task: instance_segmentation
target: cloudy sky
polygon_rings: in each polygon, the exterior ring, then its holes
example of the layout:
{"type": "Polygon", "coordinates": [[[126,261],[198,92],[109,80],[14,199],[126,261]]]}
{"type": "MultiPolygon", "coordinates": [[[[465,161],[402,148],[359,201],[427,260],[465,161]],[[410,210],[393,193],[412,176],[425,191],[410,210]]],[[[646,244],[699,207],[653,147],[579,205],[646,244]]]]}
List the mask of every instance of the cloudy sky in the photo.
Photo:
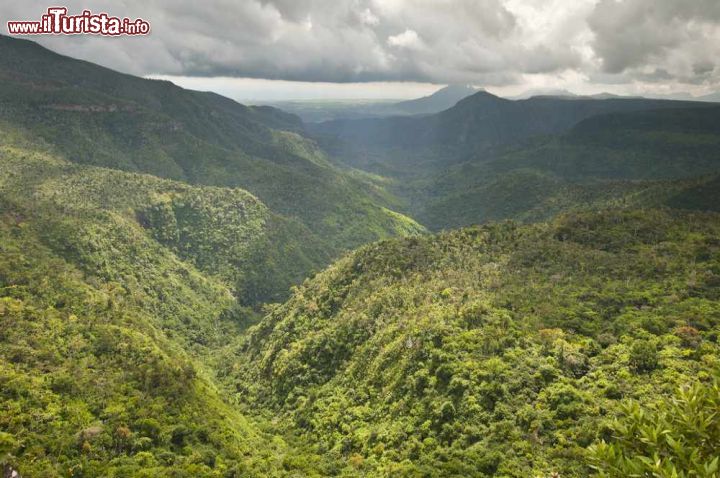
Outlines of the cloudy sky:
{"type": "MultiPolygon", "coordinates": [[[[153,30],[148,37],[120,38],[40,36],[33,39],[59,52],[138,75],[167,77],[185,86],[219,91],[239,99],[330,98],[395,98],[419,96],[447,83],[470,83],[500,94],[513,95],[529,89],[567,89],[579,93],[659,94],[683,91],[698,95],[720,91],[720,0],[227,0],[205,1],[112,0],[63,2],[73,14],[85,10],[148,20],[153,30]]],[[[36,20],[51,3],[27,0],[0,4],[0,17],[4,20],[36,20]]]]}

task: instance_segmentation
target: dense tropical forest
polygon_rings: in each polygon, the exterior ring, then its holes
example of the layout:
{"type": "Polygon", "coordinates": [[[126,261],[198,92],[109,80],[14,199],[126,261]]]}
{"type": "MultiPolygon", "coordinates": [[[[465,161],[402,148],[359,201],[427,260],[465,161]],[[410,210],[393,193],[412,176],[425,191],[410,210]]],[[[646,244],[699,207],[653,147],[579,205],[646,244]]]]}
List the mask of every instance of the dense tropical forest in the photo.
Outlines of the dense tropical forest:
{"type": "Polygon", "coordinates": [[[33,43],[0,36],[0,470],[26,477],[608,477],[719,478],[720,470],[720,108],[714,104],[654,100],[539,97],[511,102],[479,90],[440,113],[426,111],[438,99],[404,104],[406,115],[309,123],[274,108],[245,106],[218,95],[185,90],[165,81],[141,79],[56,54],[33,43]]]}

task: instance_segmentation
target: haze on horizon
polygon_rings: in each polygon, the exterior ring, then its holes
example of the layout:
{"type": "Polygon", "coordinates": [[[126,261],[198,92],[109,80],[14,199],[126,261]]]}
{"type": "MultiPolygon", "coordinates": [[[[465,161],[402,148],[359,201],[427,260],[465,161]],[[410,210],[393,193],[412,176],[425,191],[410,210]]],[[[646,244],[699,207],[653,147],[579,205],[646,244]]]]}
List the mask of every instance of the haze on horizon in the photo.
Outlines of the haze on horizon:
{"type": "MultiPolygon", "coordinates": [[[[71,14],[86,9],[148,20],[153,28],[148,37],[38,36],[30,38],[56,51],[135,75],[168,79],[184,87],[215,91],[240,100],[341,99],[402,99],[427,95],[449,83],[471,84],[502,96],[514,96],[528,90],[567,90],[577,94],[609,93],[652,96],[683,92],[698,96],[720,91],[720,3],[715,0],[395,0],[246,0],[238,2],[150,1],[130,0],[122,2],[73,0],[65,3],[71,14]]],[[[0,7],[3,19],[38,19],[49,4],[33,0],[25,2],[7,2],[0,7]]]]}

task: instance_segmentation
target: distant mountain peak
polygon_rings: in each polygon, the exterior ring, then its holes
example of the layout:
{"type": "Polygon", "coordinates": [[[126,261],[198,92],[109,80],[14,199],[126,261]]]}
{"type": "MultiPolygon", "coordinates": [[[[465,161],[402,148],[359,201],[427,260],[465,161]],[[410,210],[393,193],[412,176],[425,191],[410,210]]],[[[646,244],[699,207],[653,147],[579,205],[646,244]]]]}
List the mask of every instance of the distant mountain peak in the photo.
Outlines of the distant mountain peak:
{"type": "Polygon", "coordinates": [[[471,85],[465,84],[448,84],[438,90],[430,96],[445,94],[460,94],[464,93],[468,95],[472,94],[480,90],[471,85]]]}
{"type": "Polygon", "coordinates": [[[549,88],[542,88],[538,89],[533,89],[525,91],[518,95],[505,97],[508,99],[515,100],[522,100],[540,96],[543,97],[576,97],[577,95],[570,91],[565,89],[549,88]]]}
{"type": "Polygon", "coordinates": [[[400,102],[393,105],[394,108],[409,114],[426,114],[435,113],[450,108],[465,98],[474,94],[478,91],[474,86],[463,84],[449,84],[430,95],[417,99],[400,102]]]}
{"type": "Polygon", "coordinates": [[[469,104],[476,105],[486,103],[491,103],[506,102],[510,100],[502,98],[487,91],[483,89],[479,89],[473,94],[469,96],[458,102],[458,106],[463,105],[469,104]]]}
{"type": "Polygon", "coordinates": [[[607,92],[599,92],[601,93],[591,94],[593,95],[588,95],[589,98],[600,99],[609,99],[620,98],[623,96],[607,92]]]}

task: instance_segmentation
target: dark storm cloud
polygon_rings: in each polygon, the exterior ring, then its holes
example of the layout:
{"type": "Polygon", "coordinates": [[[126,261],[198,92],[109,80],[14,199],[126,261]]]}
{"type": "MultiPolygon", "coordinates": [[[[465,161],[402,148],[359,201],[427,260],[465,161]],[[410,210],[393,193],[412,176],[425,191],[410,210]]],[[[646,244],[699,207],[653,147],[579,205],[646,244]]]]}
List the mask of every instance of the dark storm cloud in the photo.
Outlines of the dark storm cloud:
{"type": "Polygon", "coordinates": [[[673,78],[685,82],[707,81],[713,79],[711,74],[720,60],[720,2],[716,0],[600,0],[587,21],[595,37],[591,47],[601,61],[603,73],[621,74],[629,80],[635,77],[663,81],[673,78]]]}
{"type": "MultiPolygon", "coordinates": [[[[290,0],[190,1],[129,0],[123,1],[70,1],[67,5],[72,13],[86,8],[131,17],[142,17],[152,23],[152,35],[141,38],[39,37],[34,39],[61,52],[135,74],[156,74],[198,76],[232,76],[276,79],[341,82],[383,80],[408,80],[438,82],[469,82],[491,86],[522,82],[527,75],[555,76],[569,73],[599,82],[666,81],[670,79],[690,83],[717,83],[719,42],[720,2],[716,0],[290,0]]],[[[5,2],[0,9],[3,19],[36,19],[49,4],[34,0],[25,2],[5,2]]]]}
{"type": "MultiPolygon", "coordinates": [[[[517,40],[522,34],[515,15],[499,0],[258,0],[201,2],[193,1],[161,2],[129,0],[124,2],[69,2],[71,13],[86,8],[132,17],[141,16],[152,23],[152,33],[148,38],[130,39],[41,37],[39,41],[60,51],[138,74],[153,73],[210,76],[222,75],[316,81],[418,80],[425,81],[508,81],[527,67],[533,71],[553,71],[577,63],[577,56],[570,48],[536,44],[524,45],[517,40]]],[[[48,4],[30,1],[1,7],[4,18],[37,18],[48,4]]]]}

